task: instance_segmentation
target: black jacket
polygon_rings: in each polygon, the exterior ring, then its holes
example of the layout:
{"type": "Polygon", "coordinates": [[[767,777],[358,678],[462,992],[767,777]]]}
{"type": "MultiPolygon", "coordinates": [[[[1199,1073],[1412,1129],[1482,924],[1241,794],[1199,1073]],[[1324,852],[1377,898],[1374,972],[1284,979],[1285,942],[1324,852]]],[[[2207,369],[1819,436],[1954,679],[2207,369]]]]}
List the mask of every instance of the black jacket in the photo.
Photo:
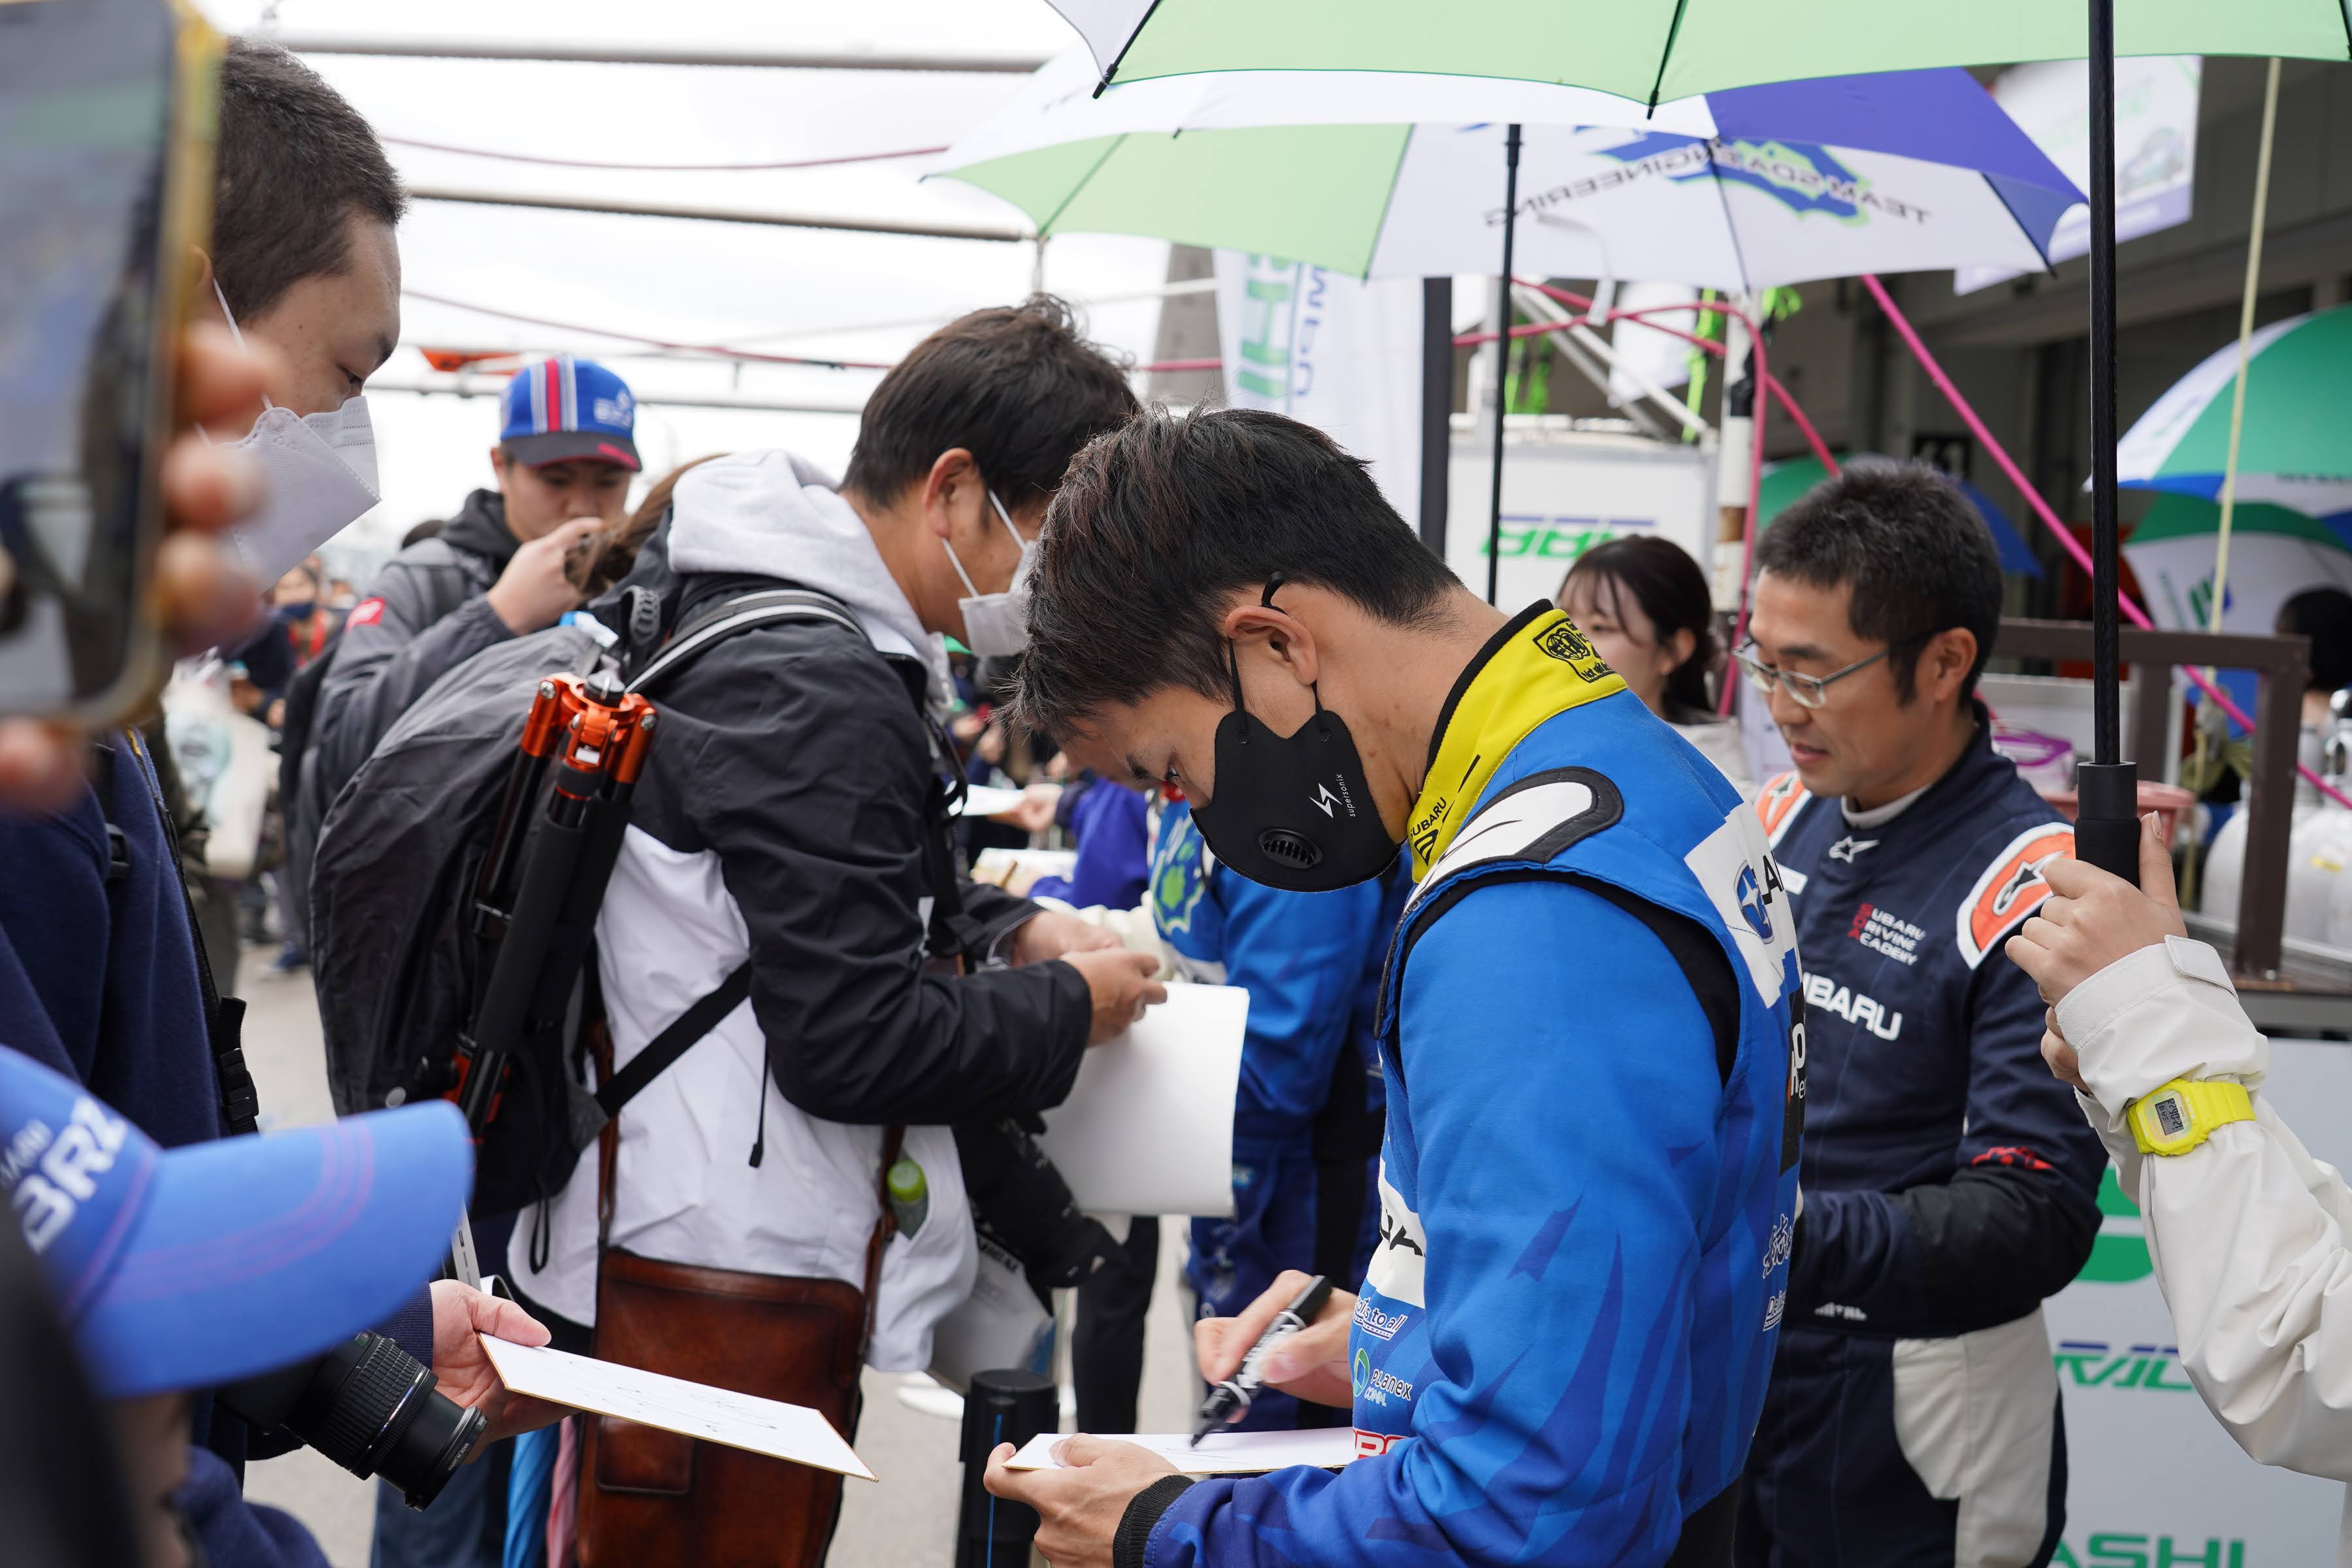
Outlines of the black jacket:
{"type": "MultiPolygon", "coordinates": [[[[752,965],[751,1000],[779,1089],[794,1107],[823,1120],[856,1124],[939,1124],[1049,1109],[1066,1097],[1086,1047],[1092,1003],[1075,969],[1057,963],[960,976],[926,971],[924,917],[934,889],[926,857],[930,793],[940,767],[919,703],[925,670],[831,624],[784,623],[735,636],[697,660],[656,694],[663,729],[634,801],[631,824],[678,854],[711,854],[749,931],[752,965]]],[[[675,581],[677,625],[728,597],[799,584],[751,575],[699,574],[675,581]]],[[[991,936],[1003,936],[1036,907],[985,886],[961,885],[967,910],[991,936]]]]}
{"type": "Polygon", "coordinates": [[[480,650],[512,636],[485,598],[519,546],[504,520],[502,496],[478,489],[441,534],[404,549],[389,562],[347,619],[311,722],[302,794],[312,833],[328,806],[393,724],[443,675],[480,650]]]}

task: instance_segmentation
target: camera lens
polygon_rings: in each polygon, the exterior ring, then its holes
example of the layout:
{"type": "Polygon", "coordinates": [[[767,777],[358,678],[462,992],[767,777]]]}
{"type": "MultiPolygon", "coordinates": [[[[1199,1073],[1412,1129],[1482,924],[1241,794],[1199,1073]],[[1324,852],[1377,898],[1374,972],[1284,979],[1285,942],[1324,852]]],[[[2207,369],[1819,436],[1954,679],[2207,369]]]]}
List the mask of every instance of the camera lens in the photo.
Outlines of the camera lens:
{"type": "Polygon", "coordinates": [[[259,1428],[283,1427],[362,1479],[377,1474],[400,1489],[412,1509],[428,1506],[478,1443],[487,1423],[480,1412],[460,1406],[436,1392],[432,1372],[383,1335],[362,1332],[319,1357],[221,1390],[221,1402],[259,1428]]]}
{"type": "Polygon", "coordinates": [[[1029,1133],[1017,1123],[1007,1121],[960,1123],[954,1130],[961,1170],[977,1226],[1022,1263],[1033,1287],[1041,1292],[1077,1285],[1114,1247],[1111,1237],[1099,1223],[1080,1212],[1065,1179],[1029,1133]]]}

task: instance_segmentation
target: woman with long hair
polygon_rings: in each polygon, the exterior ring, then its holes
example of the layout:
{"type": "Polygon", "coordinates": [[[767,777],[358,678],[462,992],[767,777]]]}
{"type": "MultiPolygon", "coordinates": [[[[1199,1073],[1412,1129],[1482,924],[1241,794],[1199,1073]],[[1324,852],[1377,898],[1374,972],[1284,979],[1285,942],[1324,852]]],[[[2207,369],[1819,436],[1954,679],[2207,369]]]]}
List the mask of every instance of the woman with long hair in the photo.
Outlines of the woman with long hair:
{"type": "Polygon", "coordinates": [[[1617,538],[1586,551],[1570,568],[1554,599],[1649,708],[1681,732],[1746,795],[1753,789],[1738,725],[1715,715],[1708,682],[1721,660],[1708,584],[1697,563],[1681,547],[1654,536],[1617,538]]]}

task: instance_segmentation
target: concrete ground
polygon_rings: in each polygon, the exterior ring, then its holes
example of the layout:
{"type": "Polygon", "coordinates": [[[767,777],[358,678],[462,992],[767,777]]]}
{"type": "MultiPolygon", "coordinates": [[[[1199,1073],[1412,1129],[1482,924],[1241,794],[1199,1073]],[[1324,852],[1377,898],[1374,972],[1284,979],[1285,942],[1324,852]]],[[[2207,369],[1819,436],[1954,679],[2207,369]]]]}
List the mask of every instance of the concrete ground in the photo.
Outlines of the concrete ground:
{"type": "MultiPolygon", "coordinates": [[[[912,1409],[898,1398],[899,1377],[869,1373],[856,1448],[881,1480],[874,1485],[850,1480],[828,1568],[943,1568],[951,1563],[960,1485],[955,1421],[912,1409]]],[[[325,1121],[331,1117],[318,1017],[307,971],[285,977],[267,973],[270,949],[247,949],[237,987],[249,1005],[244,1035],[247,1055],[259,1087],[264,1130],[325,1121]]],[[[317,1535],[334,1568],[366,1568],[375,1490],[308,1449],[249,1467],[247,1495],[294,1513],[317,1535]]],[[[1179,1224],[1164,1226],[1160,1274],[1152,1306],[1139,1419],[1147,1431],[1183,1430],[1197,1399],[1184,1317],[1176,1293],[1179,1224]]]]}

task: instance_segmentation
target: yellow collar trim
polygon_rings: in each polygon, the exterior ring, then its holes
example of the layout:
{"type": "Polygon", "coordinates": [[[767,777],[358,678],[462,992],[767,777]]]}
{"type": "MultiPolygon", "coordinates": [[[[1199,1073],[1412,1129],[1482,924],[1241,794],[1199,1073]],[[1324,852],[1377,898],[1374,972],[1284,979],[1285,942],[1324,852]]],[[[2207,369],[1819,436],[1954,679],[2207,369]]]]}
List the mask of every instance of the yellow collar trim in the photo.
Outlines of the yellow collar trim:
{"type": "Polygon", "coordinates": [[[1417,882],[1449,845],[1471,805],[1479,798],[1502,762],[1528,733],[1560,711],[1625,690],[1625,683],[1602,659],[1565,613],[1555,609],[1520,616],[1496,636],[1458,685],[1440,722],[1438,744],[1408,824],[1417,882]]]}

